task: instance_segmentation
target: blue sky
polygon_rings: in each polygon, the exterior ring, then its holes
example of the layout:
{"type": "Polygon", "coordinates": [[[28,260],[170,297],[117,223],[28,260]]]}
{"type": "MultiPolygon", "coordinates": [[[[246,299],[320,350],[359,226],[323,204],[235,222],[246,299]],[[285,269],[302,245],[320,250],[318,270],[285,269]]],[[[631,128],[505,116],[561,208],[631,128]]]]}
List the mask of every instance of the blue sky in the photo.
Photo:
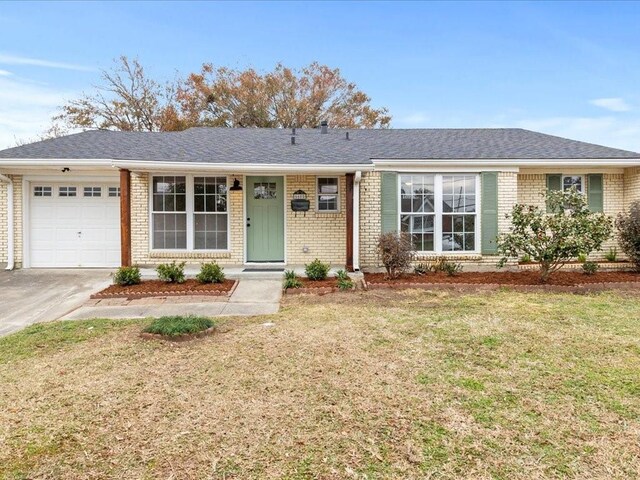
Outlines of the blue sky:
{"type": "Polygon", "coordinates": [[[348,80],[353,81],[372,97],[374,106],[388,106],[395,128],[438,127],[521,127],[640,152],[640,2],[504,2],[494,3],[340,2],[222,3],[204,2],[79,2],[57,3],[3,2],[0,8],[0,148],[13,145],[17,139],[33,137],[44,129],[57,106],[99,82],[100,69],[109,68],[118,55],[138,56],[151,75],[161,80],[198,70],[203,62],[239,68],[271,69],[277,61],[297,68],[315,60],[340,69],[348,80]]]}

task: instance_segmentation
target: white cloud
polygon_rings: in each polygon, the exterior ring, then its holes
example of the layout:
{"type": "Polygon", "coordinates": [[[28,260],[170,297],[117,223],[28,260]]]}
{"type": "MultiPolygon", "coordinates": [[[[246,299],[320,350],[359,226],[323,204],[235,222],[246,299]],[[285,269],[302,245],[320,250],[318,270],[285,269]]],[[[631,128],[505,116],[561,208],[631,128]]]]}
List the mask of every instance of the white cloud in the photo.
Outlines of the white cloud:
{"type": "Polygon", "coordinates": [[[611,147],[640,152],[640,118],[622,120],[613,116],[604,116],[600,117],[553,117],[530,119],[522,119],[514,122],[510,125],[563,137],[611,147]]]}
{"type": "Polygon", "coordinates": [[[0,64],[11,65],[21,65],[34,66],[48,68],[61,69],[79,71],[94,71],[94,68],[75,64],[33,58],[0,53],[0,64]]]}
{"type": "Polygon", "coordinates": [[[4,70],[0,69],[0,76],[8,76],[12,75],[12,73],[6,70],[4,70]]]}
{"type": "Polygon", "coordinates": [[[18,139],[31,139],[36,137],[44,131],[50,125],[51,117],[68,98],[73,98],[78,95],[69,91],[56,90],[49,87],[31,83],[5,76],[0,76],[0,149],[13,147],[18,139]]]}
{"type": "Polygon", "coordinates": [[[613,98],[602,98],[590,100],[590,103],[596,106],[615,112],[623,112],[630,111],[631,107],[626,103],[624,99],[617,97],[613,98]]]}
{"type": "Polygon", "coordinates": [[[394,128],[410,128],[425,127],[428,123],[430,119],[425,113],[421,112],[416,112],[406,116],[400,117],[396,120],[394,117],[394,128]]]}

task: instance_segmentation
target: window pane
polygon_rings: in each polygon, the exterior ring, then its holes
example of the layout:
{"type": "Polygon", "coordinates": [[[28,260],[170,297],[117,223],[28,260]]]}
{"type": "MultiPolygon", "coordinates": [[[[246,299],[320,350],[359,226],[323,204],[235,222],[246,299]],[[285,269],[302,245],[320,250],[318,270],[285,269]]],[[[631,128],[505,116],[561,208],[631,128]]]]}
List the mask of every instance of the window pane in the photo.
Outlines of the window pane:
{"type": "Polygon", "coordinates": [[[582,192],[582,176],[563,176],[563,190],[567,191],[574,187],[577,191],[582,192]]]}
{"type": "Polygon", "coordinates": [[[186,214],[182,213],[153,213],[153,249],[186,249],[186,214]]]}
{"type": "Polygon", "coordinates": [[[401,231],[408,233],[411,235],[412,242],[415,250],[420,251],[434,251],[434,235],[435,215],[401,215],[401,231]]]}
{"type": "Polygon", "coordinates": [[[436,178],[432,175],[403,175],[401,178],[401,211],[406,213],[413,212],[422,212],[431,213],[435,211],[434,183],[436,178]]]}
{"type": "Polygon", "coordinates": [[[227,214],[205,213],[200,214],[195,214],[194,223],[194,249],[209,249],[214,250],[227,249],[227,214]]]}
{"type": "Polygon", "coordinates": [[[473,251],[475,248],[475,215],[443,215],[442,221],[443,229],[442,239],[443,245],[442,244],[443,251],[473,251]]]}

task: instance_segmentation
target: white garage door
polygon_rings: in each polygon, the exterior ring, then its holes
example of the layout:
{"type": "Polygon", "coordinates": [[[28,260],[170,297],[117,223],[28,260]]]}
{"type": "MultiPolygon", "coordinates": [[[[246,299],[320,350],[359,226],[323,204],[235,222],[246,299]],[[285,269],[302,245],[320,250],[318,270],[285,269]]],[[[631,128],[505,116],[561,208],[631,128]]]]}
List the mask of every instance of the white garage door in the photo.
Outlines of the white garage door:
{"type": "Polygon", "coordinates": [[[118,184],[83,182],[58,184],[54,183],[30,183],[30,266],[35,267],[114,267],[120,264],[119,188],[118,184]]]}

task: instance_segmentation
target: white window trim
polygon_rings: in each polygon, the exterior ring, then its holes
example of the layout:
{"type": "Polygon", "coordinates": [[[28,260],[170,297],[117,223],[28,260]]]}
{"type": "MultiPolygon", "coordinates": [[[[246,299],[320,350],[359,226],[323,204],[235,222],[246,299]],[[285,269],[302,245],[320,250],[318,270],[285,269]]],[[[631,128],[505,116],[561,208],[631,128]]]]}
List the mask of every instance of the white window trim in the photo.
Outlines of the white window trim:
{"type": "Polygon", "coordinates": [[[568,177],[580,177],[581,179],[581,188],[578,193],[585,194],[586,192],[586,186],[585,179],[586,179],[585,175],[581,174],[561,174],[561,184],[562,192],[564,192],[565,191],[564,186],[564,179],[568,177]]]}
{"type": "MultiPolygon", "coordinates": [[[[229,191],[229,186],[230,176],[223,174],[191,174],[163,172],[161,173],[153,173],[149,175],[148,196],[148,215],[149,227],[148,234],[149,252],[152,253],[174,254],[178,255],[186,253],[210,253],[215,254],[231,252],[231,228],[230,230],[231,209],[229,191]],[[194,249],[194,177],[214,177],[226,177],[227,189],[227,249],[194,249]],[[154,213],[163,213],[153,211],[153,181],[154,177],[173,177],[185,177],[186,210],[185,211],[186,217],[187,243],[185,249],[158,249],[153,247],[153,234],[154,230],[153,217],[154,213]]],[[[175,213],[183,213],[181,212],[172,212],[175,213]]]]}
{"type": "Polygon", "coordinates": [[[36,198],[53,198],[55,195],[55,189],[53,185],[34,184],[31,188],[32,196],[36,198]],[[36,188],[39,188],[44,189],[41,191],[42,195],[36,195],[36,188]],[[49,195],[44,195],[44,191],[45,188],[49,188],[49,195]]]}
{"type": "MultiPolygon", "coordinates": [[[[435,215],[434,228],[434,250],[416,251],[417,254],[422,256],[435,255],[447,255],[451,256],[478,255],[481,253],[481,239],[480,234],[481,212],[481,192],[480,175],[475,172],[453,172],[445,173],[405,172],[397,174],[397,213],[397,231],[401,233],[401,218],[403,213],[401,207],[401,184],[402,176],[417,175],[434,175],[434,196],[435,210],[433,214],[435,215]],[[470,250],[460,251],[442,250],[442,219],[443,213],[442,202],[442,177],[451,175],[470,176],[475,176],[476,205],[474,230],[475,242],[475,250],[470,250]]],[[[453,212],[444,215],[454,215],[457,213],[453,212]]]]}
{"type": "Polygon", "coordinates": [[[59,198],[78,198],[79,189],[77,185],[69,185],[61,184],[63,185],[58,185],[57,189],[57,193],[56,197],[59,198]],[[61,191],[62,187],[66,189],[66,195],[61,195],[61,191]],[[70,192],[73,191],[73,195],[69,195],[70,192]],[[74,190],[69,190],[72,189],[74,190]]]}
{"type": "Polygon", "coordinates": [[[315,184],[316,195],[315,193],[315,209],[317,213],[322,214],[326,213],[328,214],[335,213],[339,213],[341,210],[341,204],[340,200],[341,194],[340,176],[325,175],[321,175],[316,177],[315,184]],[[337,208],[332,210],[321,210],[319,207],[319,198],[321,194],[319,187],[319,179],[323,179],[327,178],[336,179],[337,183],[336,204],[337,208]]]}

